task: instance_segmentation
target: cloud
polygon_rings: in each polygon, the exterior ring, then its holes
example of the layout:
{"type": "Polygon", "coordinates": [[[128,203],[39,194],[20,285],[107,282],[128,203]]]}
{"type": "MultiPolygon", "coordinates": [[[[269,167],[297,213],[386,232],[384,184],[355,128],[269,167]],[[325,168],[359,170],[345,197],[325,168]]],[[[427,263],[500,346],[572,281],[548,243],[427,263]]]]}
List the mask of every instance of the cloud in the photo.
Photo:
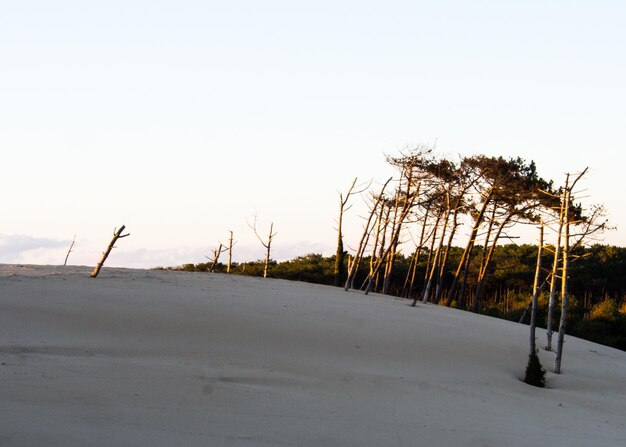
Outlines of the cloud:
{"type": "Polygon", "coordinates": [[[46,238],[42,238],[26,235],[10,235],[0,234],[0,262],[7,263],[22,263],[26,262],[33,263],[41,262],[49,257],[53,253],[58,258],[60,249],[69,247],[70,240],[63,240],[46,238]]]}
{"type": "MultiPolygon", "coordinates": [[[[202,246],[183,246],[168,248],[128,248],[122,244],[112,252],[104,265],[114,267],[145,268],[177,266],[187,263],[195,263],[207,262],[207,256],[211,257],[211,250],[218,247],[202,246]]],[[[47,264],[62,265],[72,240],[51,239],[25,235],[0,235],[0,263],[29,264],[47,264]]],[[[272,245],[271,257],[275,260],[282,261],[311,253],[333,254],[334,250],[333,246],[307,241],[282,241],[278,238],[272,245]]],[[[91,241],[78,239],[67,263],[73,265],[94,265],[100,258],[104,246],[98,245],[91,241]]],[[[259,243],[238,243],[233,248],[233,262],[245,262],[264,259],[266,249],[259,243]]],[[[227,255],[225,252],[219,260],[226,263],[227,255]]]]}

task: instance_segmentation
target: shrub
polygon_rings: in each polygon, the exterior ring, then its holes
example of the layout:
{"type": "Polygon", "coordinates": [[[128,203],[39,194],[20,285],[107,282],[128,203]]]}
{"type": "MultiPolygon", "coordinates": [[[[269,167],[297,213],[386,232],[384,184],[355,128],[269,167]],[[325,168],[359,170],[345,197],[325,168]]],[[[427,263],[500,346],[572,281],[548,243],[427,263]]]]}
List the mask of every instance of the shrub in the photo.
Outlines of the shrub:
{"type": "Polygon", "coordinates": [[[615,300],[609,299],[605,299],[592,307],[590,314],[590,319],[595,320],[616,321],[619,316],[619,309],[615,300]]]}
{"type": "Polygon", "coordinates": [[[545,369],[543,369],[536,351],[529,355],[528,365],[526,369],[524,381],[528,384],[538,387],[545,387],[545,369]]]}

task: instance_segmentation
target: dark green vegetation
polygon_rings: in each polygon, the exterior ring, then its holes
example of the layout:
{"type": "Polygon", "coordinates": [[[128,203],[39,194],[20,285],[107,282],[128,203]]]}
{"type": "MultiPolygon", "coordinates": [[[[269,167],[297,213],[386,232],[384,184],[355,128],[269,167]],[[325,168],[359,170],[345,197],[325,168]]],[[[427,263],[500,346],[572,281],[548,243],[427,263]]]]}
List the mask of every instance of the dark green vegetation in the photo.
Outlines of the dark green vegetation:
{"type": "Polygon", "coordinates": [[[543,369],[536,351],[534,351],[529,355],[529,359],[527,367],[525,372],[525,376],[524,380],[527,384],[543,388],[545,385],[545,369],[543,369]]]}
{"type": "MultiPolygon", "coordinates": [[[[577,247],[573,254],[569,286],[570,300],[567,333],[576,336],[626,351],[626,248],[602,245],[593,245],[589,247],[577,247]]],[[[508,244],[495,247],[489,269],[485,277],[478,311],[487,315],[518,321],[529,304],[532,296],[533,275],[537,253],[537,246],[508,244]]],[[[319,254],[309,254],[288,261],[278,262],[272,261],[269,276],[274,278],[334,285],[335,256],[325,257],[319,254]]],[[[408,298],[421,297],[427,272],[428,251],[424,250],[421,254],[412,290],[406,287],[413,253],[406,255],[400,253],[395,257],[388,294],[408,298]]],[[[471,262],[465,290],[467,303],[473,303],[481,257],[482,248],[476,247],[477,254],[471,262]]],[[[263,276],[264,261],[260,261],[233,264],[231,274],[263,276]]],[[[364,288],[369,272],[369,258],[365,257],[358,269],[355,284],[355,288],[364,288]]],[[[545,328],[548,302],[547,287],[539,297],[538,325],[545,328]]],[[[210,267],[210,263],[182,265],[175,270],[206,272],[210,267]]],[[[451,247],[448,259],[449,266],[457,264],[464,249],[451,247]]],[[[447,272],[442,279],[443,287],[447,290],[451,285],[454,272],[447,272]]],[[[382,291],[382,271],[375,280],[375,291],[382,291]]],[[[546,250],[543,265],[550,266],[552,254],[546,250]]],[[[220,263],[216,267],[215,272],[226,272],[226,266],[220,263]]],[[[528,323],[530,318],[528,314],[523,323],[528,323]]],[[[458,307],[458,303],[453,301],[452,306],[458,307]]],[[[445,304],[443,297],[439,303],[445,304]]]]}

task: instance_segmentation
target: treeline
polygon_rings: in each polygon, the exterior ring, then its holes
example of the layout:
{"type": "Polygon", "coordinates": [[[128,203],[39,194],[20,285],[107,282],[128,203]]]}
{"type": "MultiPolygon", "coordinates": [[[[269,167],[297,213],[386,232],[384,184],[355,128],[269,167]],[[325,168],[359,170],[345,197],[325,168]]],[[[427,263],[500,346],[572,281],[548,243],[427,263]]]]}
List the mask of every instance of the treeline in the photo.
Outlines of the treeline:
{"type": "MultiPolygon", "coordinates": [[[[568,334],[625,350],[626,344],[626,248],[596,244],[588,248],[580,247],[575,250],[570,289],[569,321],[568,334]]],[[[495,247],[489,275],[484,286],[481,313],[518,322],[531,301],[534,269],[538,246],[526,244],[522,245],[508,244],[495,247]]],[[[309,254],[281,262],[271,261],[269,277],[281,279],[329,285],[334,284],[335,256],[326,257],[319,254],[309,254]]],[[[416,270],[417,277],[412,290],[407,289],[407,279],[412,273],[412,263],[415,253],[408,255],[398,254],[391,276],[390,295],[411,299],[415,296],[421,296],[427,280],[428,253],[422,253],[421,260],[416,270]]],[[[230,274],[263,277],[265,260],[242,263],[232,263],[230,274]]],[[[368,279],[370,258],[364,260],[356,275],[357,289],[365,289],[368,279]]],[[[210,263],[186,264],[171,269],[194,272],[207,272],[212,267],[210,263]]],[[[539,324],[545,327],[549,292],[545,291],[540,296],[539,324]]],[[[470,273],[467,285],[469,294],[475,289],[479,262],[475,261],[470,267],[470,273]]],[[[460,259],[463,249],[453,246],[450,252],[450,262],[454,263],[460,259]]],[[[215,272],[226,273],[226,264],[219,263],[214,267],[215,272]]],[[[382,274],[374,282],[377,291],[382,286],[382,274]]],[[[453,277],[450,273],[443,281],[449,285],[453,277]]],[[[551,255],[546,253],[544,265],[549,265],[551,255]]]]}
{"type": "MultiPolygon", "coordinates": [[[[266,260],[231,267],[233,272],[337,285],[367,293],[372,291],[411,299],[412,307],[418,302],[442,304],[466,310],[517,319],[529,308],[531,296],[539,297],[532,306],[534,321],[547,326],[546,350],[552,350],[552,334],[558,332],[554,371],[559,373],[564,331],[625,349],[623,315],[617,310],[623,306],[623,253],[621,248],[592,245],[597,235],[608,229],[604,208],[598,205],[584,206],[577,201],[582,192],[575,189],[588,170],[565,175],[561,186],[540,176],[535,163],[523,159],[475,155],[453,159],[435,154],[430,148],[419,147],[385,159],[396,173],[383,183],[352,181],[349,188],[339,195],[336,254],[332,257],[309,255],[282,263],[270,262],[271,226],[268,240],[261,239],[253,226],[255,233],[266,249],[266,260]],[[538,229],[539,246],[507,244],[514,238],[520,225],[531,225],[538,229]],[[358,226],[346,229],[344,216],[359,197],[367,207],[358,226]],[[344,234],[359,242],[356,246],[344,248],[344,234]]],[[[185,270],[219,271],[218,250],[211,263],[183,266],[185,270]]]]}

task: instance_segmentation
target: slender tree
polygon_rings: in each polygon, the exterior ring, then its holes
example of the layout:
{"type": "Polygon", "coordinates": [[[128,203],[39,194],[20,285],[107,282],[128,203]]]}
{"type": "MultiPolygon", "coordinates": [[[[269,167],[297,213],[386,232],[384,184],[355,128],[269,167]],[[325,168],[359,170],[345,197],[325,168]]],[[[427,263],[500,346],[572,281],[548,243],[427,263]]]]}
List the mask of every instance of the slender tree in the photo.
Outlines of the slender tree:
{"type": "Polygon", "coordinates": [[[380,204],[384,199],[384,192],[388,184],[391,182],[392,178],[389,178],[384,184],[381,191],[378,195],[371,194],[371,201],[370,212],[364,226],[362,235],[353,260],[349,267],[344,288],[347,292],[350,288],[354,288],[354,280],[360,264],[361,259],[365,251],[372,229],[372,220],[377,214],[380,204]]]}
{"type": "Polygon", "coordinates": [[[70,253],[74,252],[73,251],[74,243],[75,245],[76,234],[75,234],[73,239],[67,252],[64,262],[64,266],[66,266],[70,253]]]}
{"type": "Polygon", "coordinates": [[[355,194],[359,194],[365,191],[370,186],[371,182],[357,186],[357,179],[356,176],[345,194],[339,192],[339,212],[337,224],[337,230],[338,234],[337,243],[334,272],[334,282],[335,286],[339,286],[342,282],[346,274],[345,265],[345,257],[346,253],[344,250],[342,229],[344,213],[352,207],[347,205],[351,196],[355,194]]]}
{"type": "Polygon", "coordinates": [[[263,277],[267,278],[269,271],[269,267],[271,252],[271,245],[275,236],[278,234],[273,232],[273,222],[271,223],[268,235],[266,240],[262,239],[257,230],[256,225],[257,218],[258,217],[254,216],[253,224],[248,223],[248,225],[253,231],[255,235],[262,245],[266,250],[265,254],[264,269],[263,277]]]}
{"type": "Polygon", "coordinates": [[[541,291],[540,280],[542,268],[542,261],[544,237],[544,226],[542,222],[540,225],[540,231],[535,274],[533,285],[533,293],[531,303],[532,303],[531,310],[530,335],[530,350],[529,354],[531,355],[536,352],[536,327],[538,308],[538,298],[541,291]]]}
{"type": "Polygon", "coordinates": [[[99,273],[106,260],[110,253],[113,248],[115,248],[115,244],[117,240],[122,238],[129,237],[130,233],[126,234],[122,234],[125,228],[125,225],[122,225],[119,230],[115,229],[114,232],[113,237],[111,241],[103,254],[102,258],[95,267],[92,272],[90,276],[91,278],[95,278],[99,273]]]}
{"type": "Polygon", "coordinates": [[[226,273],[230,275],[232,264],[232,255],[233,247],[237,242],[233,240],[233,230],[229,231],[230,237],[229,235],[228,252],[228,256],[227,269],[226,273]]]}
{"type": "Polygon", "coordinates": [[[212,273],[215,272],[215,269],[218,263],[220,255],[229,249],[227,248],[229,247],[224,247],[222,243],[219,243],[219,245],[217,249],[213,249],[213,257],[211,258],[207,257],[211,262],[211,264],[209,268],[208,267],[208,271],[212,273]]]}

